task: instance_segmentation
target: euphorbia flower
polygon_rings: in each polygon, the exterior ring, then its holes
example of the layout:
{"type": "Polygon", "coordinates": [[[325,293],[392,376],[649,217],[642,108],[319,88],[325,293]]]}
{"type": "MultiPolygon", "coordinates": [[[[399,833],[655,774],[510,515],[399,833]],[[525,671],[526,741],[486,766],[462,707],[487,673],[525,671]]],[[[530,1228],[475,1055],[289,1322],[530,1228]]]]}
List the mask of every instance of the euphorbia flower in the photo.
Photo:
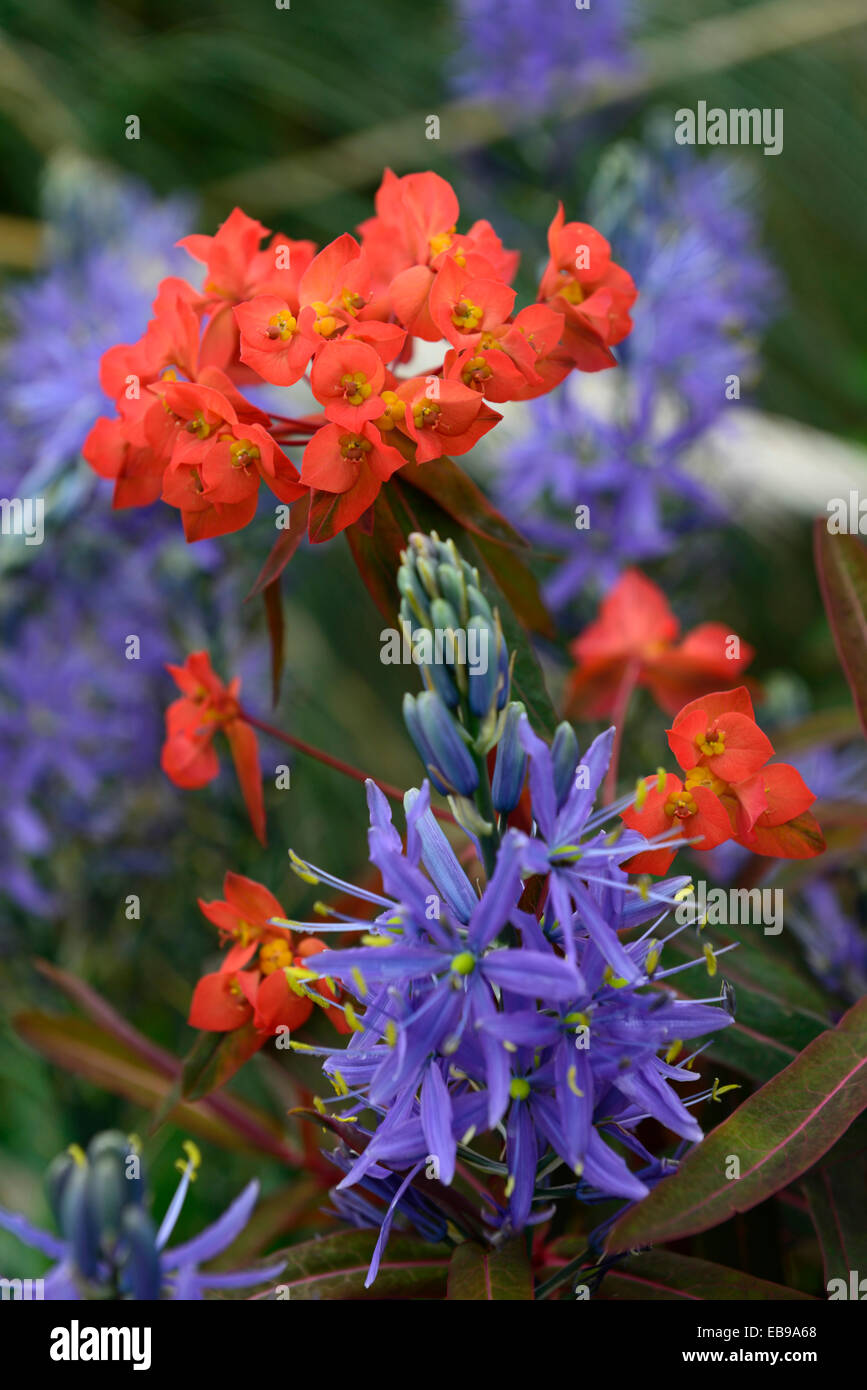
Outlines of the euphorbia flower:
{"type": "Polygon", "coordinates": [[[540,283],[538,298],[565,315],[564,348],[581,371],[595,371],[617,364],[611,348],[629,334],[632,324],[628,311],[638,295],[630,274],[611,260],[609,243],[591,225],[575,222],[566,223],[561,203],[548,231],[550,259],[540,283]]]}
{"type": "Polygon", "coordinates": [[[308,307],[306,315],[294,314],[286,300],[267,294],[237,305],[234,312],[240,333],[240,358],[266,381],[281,386],[290,386],[302,377],[310,359],[320,342],[313,330],[315,311],[308,307]]]}
{"type": "Polygon", "coordinates": [[[578,666],[569,685],[568,709],[587,718],[612,714],[621,685],[629,671],[634,682],[647,687],[664,711],[674,713],[685,702],[724,680],[735,680],[753,659],[754,649],[720,623],[701,623],[676,645],[680,626],[661,589],[636,569],[625,571],[600,606],[599,616],[570,645],[578,666]]]}
{"type": "MultiPolygon", "coordinates": [[[[232,1031],[252,1021],[257,1036],[250,1043],[258,1047],[283,1027],[293,1030],[306,1022],[314,1009],[314,1000],[287,977],[286,969],[303,970],[306,958],[325,949],[324,942],[313,936],[296,941],[288,929],[272,925],[272,919],[285,920],[285,912],[279,901],[263,885],[242,875],[228,872],[224,880],[225,899],[208,902],[199,899],[200,910],[219,930],[223,942],[232,942],[219,971],[201,977],[195,989],[188,1020],[191,1026],[210,1031],[232,1031]],[[245,969],[256,955],[256,965],[245,969]]],[[[341,1010],[331,1007],[325,1010],[340,1032],[349,1031],[341,1010]]],[[[336,995],[324,980],[315,991],[325,1000],[336,1001],[336,995]]]]}
{"type": "Polygon", "coordinates": [[[519,254],[505,249],[488,221],[477,221],[465,235],[456,232],[460,206],[450,183],[431,171],[409,174],[399,178],[388,168],[375,198],[376,216],[361,224],[362,245],[378,288],[387,293],[387,302],[402,324],[415,336],[434,342],[441,334],[430,313],[429,296],[436,274],[447,257],[453,257],[461,267],[470,264],[474,274],[510,282],[517,269],[519,254]]]}
{"type": "MultiPolygon", "coordinates": [[[[687,780],[686,784],[673,774],[661,772],[658,776],[642,779],[635,804],[622,813],[624,824],[649,839],[664,835],[673,835],[696,841],[695,849],[711,850],[731,838],[732,830],[727,811],[712,790],[705,785],[687,780]]],[[[629,860],[625,866],[629,872],[665,874],[676,854],[677,848],[668,847],[640,853],[629,860]]]]}
{"type": "Polygon", "coordinates": [[[478,393],[456,381],[418,377],[399,385],[396,392],[383,393],[390,411],[379,427],[388,429],[393,421],[416,445],[416,463],[423,463],[445,455],[461,455],[468,450],[503,417],[485,404],[478,393]],[[407,407],[404,412],[399,408],[403,402],[407,407]]]}
{"type": "MultiPolygon", "coordinates": [[[[773,748],[769,739],[757,726],[749,693],[744,686],[728,692],[713,692],[683,707],[668,733],[670,747],[686,774],[685,782],[661,770],[657,779],[647,778],[640,782],[635,803],[621,814],[625,825],[649,838],[670,832],[695,841],[696,850],[709,850],[731,838],[754,853],[779,858],[812,858],[826,847],[818,824],[808,812],[815,798],[796,769],[787,764],[768,764],[773,748]]],[[[626,865],[631,872],[665,873],[676,851],[666,847],[637,854],[626,865]]]]}
{"type": "Polygon", "coordinates": [[[475,277],[468,268],[462,268],[455,259],[447,259],[438,274],[430,292],[430,314],[442,336],[458,349],[474,347],[482,340],[483,335],[501,327],[511,314],[515,299],[515,291],[503,282],[489,276],[475,277]]]}
{"type": "Polygon", "coordinates": [[[299,280],[314,256],[315,245],[308,241],[291,241],[278,233],[268,248],[259,250],[262,239],[269,234],[269,229],[236,207],[214,236],[190,235],[178,243],[196,259],[206,264],[208,273],[202,295],[202,306],[210,321],[201,343],[201,362],[226,367],[237,354],[238,329],[231,311],[236,304],[261,294],[280,295],[291,304],[296,304],[299,280]]]}
{"type": "MultiPolygon", "coordinates": [[[[382,486],[406,461],[396,449],[384,442],[378,429],[370,423],[364,423],[358,431],[349,430],[335,423],[328,423],[317,431],[305,449],[300,476],[301,483],[320,492],[334,495],[330,520],[329,534],[342,530],[360,517],[375,500],[382,486]]],[[[315,541],[318,533],[314,526],[314,514],[311,508],[310,538],[315,541]]]]}
{"type": "Polygon", "coordinates": [[[362,342],[341,340],[326,343],[316,357],[311,373],[311,388],[317,400],[324,406],[326,415],[329,420],[351,431],[358,431],[364,423],[375,419],[383,413],[384,405],[380,393],[385,381],[385,368],[374,348],[362,342]]]}
{"type": "Polygon", "coordinates": [[[264,799],[256,733],[243,719],[239,702],[240,678],[236,676],[227,687],[214,672],[207,651],[199,651],[189,655],[183,666],[166,666],[182,693],[166,710],[166,740],[162,748],[161,766],[168,777],[179,787],[200,788],[212,781],[220,769],[213,741],[218,730],[224,732],[228,740],[247,809],[256,835],[262,843],[266,843],[264,799]]]}

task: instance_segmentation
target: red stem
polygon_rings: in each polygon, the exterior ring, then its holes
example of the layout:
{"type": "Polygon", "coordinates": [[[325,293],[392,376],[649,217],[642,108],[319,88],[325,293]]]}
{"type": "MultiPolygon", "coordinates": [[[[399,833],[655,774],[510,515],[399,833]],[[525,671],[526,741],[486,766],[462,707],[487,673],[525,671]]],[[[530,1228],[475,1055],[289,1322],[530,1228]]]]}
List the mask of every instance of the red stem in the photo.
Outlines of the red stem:
{"type": "Polygon", "coordinates": [[[615,798],[620,754],[623,735],[629,704],[634,693],[641,667],[639,660],[633,659],[628,662],[618,688],[612,712],[615,729],[611,758],[604,782],[602,800],[603,805],[609,805],[615,798]]]}
{"type": "MultiPolygon", "coordinates": [[[[349,777],[361,783],[371,780],[385,795],[394,800],[403,803],[404,793],[398,787],[372,777],[349,764],[264,721],[259,719],[242,709],[239,716],[248,724],[349,777]]],[[[432,806],[431,809],[435,817],[443,821],[454,823],[454,817],[448,812],[432,806]]]]}

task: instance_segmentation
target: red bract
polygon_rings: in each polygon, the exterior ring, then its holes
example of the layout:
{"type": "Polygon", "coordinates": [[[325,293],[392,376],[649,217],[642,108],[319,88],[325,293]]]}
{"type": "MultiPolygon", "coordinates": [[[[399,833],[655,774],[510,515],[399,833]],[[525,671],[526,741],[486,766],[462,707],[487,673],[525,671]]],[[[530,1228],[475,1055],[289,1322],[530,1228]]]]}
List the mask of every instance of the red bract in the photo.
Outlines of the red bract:
{"type": "Polygon", "coordinates": [[[459,455],[466,452],[503,417],[485,404],[478,393],[455,381],[421,377],[400,384],[397,391],[383,393],[389,414],[377,422],[381,430],[389,428],[393,422],[416,446],[416,462],[423,463],[441,457],[444,453],[459,455]]]}
{"type": "Polygon", "coordinates": [[[466,452],[501,418],[484,401],[525,400],[554,388],[577,365],[594,369],[615,363],[609,347],[629,330],[628,307],[635,295],[628,276],[611,262],[605,240],[581,223],[565,224],[561,208],[549,234],[552,260],[536,303],[515,311],[515,291],[509,286],[519,261],[485,220],[459,232],[459,203],[449,183],[431,171],[398,177],[387,169],[376,197],[376,215],[361,225],[358,239],[347,231],[322,248],[275,234],[236,207],[214,235],[192,235],[179,243],[206,268],[200,289],[175,276],[162,282],[154,302],[154,317],[137,343],[112,347],[102,359],[101,384],[116,405],[116,417],[98,419],[85,442],[84,455],[96,472],[114,482],[114,507],[143,506],[161,498],[181,511],[185,535],[190,541],[238,530],[253,520],[260,481],[264,480],[281,502],[290,504],[310,490],[310,539],[323,540],[363,519],[385,481],[401,466],[466,452]],[[308,374],[322,413],[297,420],[293,409],[268,414],[247,401],[243,390],[262,381],[285,389],[308,374]],[[419,376],[400,377],[396,370],[411,360],[416,340],[443,343],[443,357],[429,371],[441,384],[440,398],[419,394],[419,376]],[[591,248],[591,269],[575,269],[565,259],[579,230],[591,248]],[[287,452],[305,449],[300,478],[287,452]]]}
{"type": "MultiPolygon", "coordinates": [[[[289,929],[270,925],[272,917],[285,920],[285,912],[277,899],[262,884],[238,874],[227,873],[224,882],[225,899],[211,902],[199,901],[201,912],[219,929],[222,946],[231,943],[220,969],[202,977],[195,988],[188,1020],[191,1026],[209,1031],[228,1032],[252,1022],[254,1033],[247,1052],[255,1051],[270,1037],[286,1027],[291,1031],[305,1023],[314,1009],[314,1000],[301,989],[305,958],[326,949],[324,943],[314,936],[296,941],[289,929]]],[[[339,1032],[349,1032],[341,1009],[325,1006],[325,1011],[339,1032]]],[[[317,981],[316,992],[321,999],[336,1002],[338,996],[325,981],[317,981]]]]}
{"type": "Polygon", "coordinates": [[[326,499],[330,517],[329,536],[343,529],[355,521],[371,506],[385,481],[404,464],[405,459],[398,450],[384,442],[378,429],[367,422],[356,432],[336,424],[330,423],[319,429],[307,447],[302,461],[301,482],[316,492],[333,495],[333,500],[326,499]]]}
{"type": "MultiPolygon", "coordinates": [[[[771,857],[809,859],[825,849],[821,830],[809,810],[815,798],[796,769],[786,764],[769,764],[773,749],[769,739],[757,726],[749,693],[743,686],[732,691],[713,692],[683,707],[668,733],[670,747],[686,776],[685,781],[663,772],[640,783],[635,803],[622,814],[626,825],[649,838],[665,833],[696,840],[695,850],[709,850],[731,838],[754,853],[771,857]]],[[[677,847],[645,851],[632,858],[627,865],[634,872],[666,873],[677,847]]]]}
{"type": "Polygon", "coordinates": [[[540,283],[538,299],[565,315],[566,324],[562,344],[564,352],[580,370],[596,371],[616,363],[611,348],[628,335],[632,326],[629,310],[638,295],[630,274],[611,260],[609,243],[589,225],[576,222],[566,223],[561,203],[548,231],[550,258],[540,283]]]}
{"type": "Polygon", "coordinates": [[[253,728],[242,719],[239,701],[240,679],[236,677],[227,687],[214,672],[207,651],[189,654],[183,666],[166,666],[183,694],[166,710],[166,739],[162,749],[161,766],[168,777],[178,786],[189,789],[204,787],[219,773],[219,763],[213,740],[218,731],[222,731],[228,740],[245,803],[256,835],[262,843],[266,843],[264,801],[257,739],[253,728]]]}
{"type": "Polygon", "coordinates": [[[752,660],[755,651],[722,624],[706,623],[696,627],[677,644],[680,627],[662,591],[638,570],[627,570],[602,602],[599,615],[570,646],[578,666],[569,684],[569,711],[587,717],[604,716],[613,712],[621,685],[627,675],[638,684],[648,687],[663,710],[672,714],[686,701],[714,687],[721,680],[736,680],[752,660]]]}

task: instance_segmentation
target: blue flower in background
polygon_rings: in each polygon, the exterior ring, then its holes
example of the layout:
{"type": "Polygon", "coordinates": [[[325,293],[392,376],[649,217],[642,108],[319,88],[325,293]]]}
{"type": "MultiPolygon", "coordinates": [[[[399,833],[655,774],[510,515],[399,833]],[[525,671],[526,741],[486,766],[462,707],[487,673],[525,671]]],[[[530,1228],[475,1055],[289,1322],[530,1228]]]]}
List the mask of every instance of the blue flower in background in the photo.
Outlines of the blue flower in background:
{"type": "Polygon", "coordinates": [[[34,278],[9,290],[4,307],[9,328],[0,387],[0,496],[46,495],[44,542],[27,547],[22,538],[4,537],[0,551],[0,753],[7,793],[0,808],[0,893],[26,911],[47,917],[57,910],[49,864],[52,851],[75,835],[111,848],[113,867],[153,872],[163,860],[143,828],[170,819],[175,801],[158,771],[163,709],[169,684],[163,665],[218,633],[250,690],[264,680],[267,659],[263,643],[254,648],[242,635],[239,583],[219,570],[219,548],[209,542],[188,548],[163,514],[113,513],[77,453],[94,418],[106,408],[98,380],[99,357],[113,342],[138,339],[147,324],[156,283],[187,257],[165,252],[189,224],[182,202],[156,203],[141,185],[109,178],[104,171],[77,160],[56,164],[47,177],[45,260],[34,278]],[[134,845],[121,846],[127,828],[135,826],[134,845]]]}
{"type": "Polygon", "coordinates": [[[639,288],[632,333],[618,348],[621,365],[608,373],[572,378],[556,392],[515,414],[523,433],[498,464],[494,485],[502,506],[541,548],[562,558],[546,585],[546,596],[557,609],[564,609],[589,586],[604,593],[624,567],[670,553],[677,533],[723,522],[721,503],[687,469],[687,453],[725,413],[728,390],[744,392],[757,375],[757,341],[775,303],[776,279],[762,255],[742,173],[727,160],[698,161],[681,149],[663,156],[624,143],[610,151],[591,190],[587,218],[611,240],[619,262],[628,267],[639,288]],[[589,506],[589,528],[576,524],[576,507],[589,506]]]}
{"type": "Polygon", "coordinates": [[[454,65],[454,82],[457,90],[468,95],[509,100],[538,109],[554,106],[580,84],[632,66],[635,60],[628,48],[634,10],[632,4],[595,0],[581,8],[572,0],[455,0],[455,24],[461,48],[454,65]]]}
{"type": "Polygon", "coordinates": [[[166,1248],[201,1160],[195,1144],[185,1143],[186,1161],[178,1160],[182,1178],[158,1229],[147,1211],[147,1193],[137,1153],[130,1140],[119,1132],[105,1131],[92,1140],[86,1153],[74,1144],[49,1167],[47,1180],[49,1198],[61,1237],[33,1226],[24,1216],[0,1208],[0,1226],[56,1262],[44,1277],[44,1298],[49,1301],[75,1301],[109,1297],[140,1300],[200,1301],[207,1290],[247,1288],[274,1280],[286,1263],[282,1259],[257,1269],[210,1272],[198,1268],[224,1252],[247,1226],[258,1198],[259,1184],[253,1180],[218,1219],[190,1240],[171,1249],[166,1248]]]}
{"type": "MultiPolygon", "coordinates": [[[[173,244],[191,228],[192,208],[186,200],[155,201],[146,188],[131,180],[120,181],[86,160],[63,158],[48,168],[43,197],[43,214],[47,227],[41,265],[33,279],[9,288],[2,307],[9,325],[0,374],[0,442],[3,446],[0,468],[0,490],[5,496],[39,496],[75,458],[94,420],[110,408],[99,384],[99,358],[114,343],[136,341],[147,325],[157,284],[165,275],[185,273],[190,258],[173,244]]],[[[92,486],[92,474],[81,469],[80,484],[92,486]]]]}

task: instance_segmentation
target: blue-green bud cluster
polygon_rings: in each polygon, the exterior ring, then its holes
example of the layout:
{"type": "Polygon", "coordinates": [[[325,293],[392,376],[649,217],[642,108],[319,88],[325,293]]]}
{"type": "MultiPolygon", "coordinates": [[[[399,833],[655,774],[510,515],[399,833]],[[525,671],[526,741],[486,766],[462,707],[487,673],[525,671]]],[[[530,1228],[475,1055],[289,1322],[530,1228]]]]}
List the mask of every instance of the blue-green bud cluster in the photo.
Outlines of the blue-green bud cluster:
{"type": "Polygon", "coordinates": [[[104,1297],[116,1297],[120,1289],[137,1299],[158,1299],[160,1292],[160,1267],[154,1226],[146,1208],[146,1191],[140,1160],[128,1137],[117,1131],[106,1131],[92,1138],[86,1153],[74,1145],[51,1163],[46,1176],[47,1195],[60,1231],[70,1247],[77,1276],[88,1285],[93,1297],[101,1287],[104,1297]]]}
{"type": "Polygon", "coordinates": [[[502,731],[510,684],[510,660],[498,613],[483,595],[478,571],[461,558],[453,541],[442,542],[435,531],[428,536],[413,532],[401,559],[396,582],[401,595],[400,620],[428,689],[420,696],[405,696],[404,715],[407,727],[435,787],[444,794],[470,798],[478,785],[477,758],[485,755],[497,742],[502,731]]]}

